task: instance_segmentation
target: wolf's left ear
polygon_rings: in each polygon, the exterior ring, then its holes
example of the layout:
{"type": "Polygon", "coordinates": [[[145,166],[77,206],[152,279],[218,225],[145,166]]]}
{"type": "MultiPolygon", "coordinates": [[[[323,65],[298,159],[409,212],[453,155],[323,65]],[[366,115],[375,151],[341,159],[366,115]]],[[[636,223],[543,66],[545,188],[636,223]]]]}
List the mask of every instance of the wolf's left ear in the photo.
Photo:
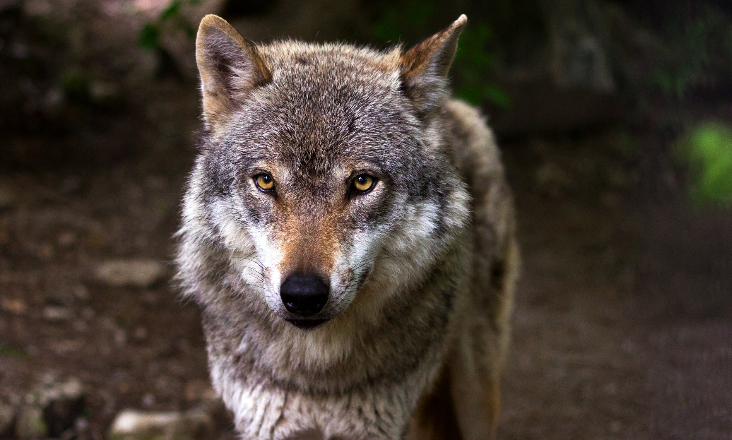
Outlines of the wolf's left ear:
{"type": "Polygon", "coordinates": [[[459,35],[467,23],[467,17],[463,14],[450,26],[410,49],[400,57],[400,63],[402,79],[407,94],[414,103],[419,113],[423,115],[427,115],[439,107],[447,92],[447,75],[455,55],[459,35]]]}
{"type": "Polygon", "coordinates": [[[200,24],[196,41],[196,59],[200,75],[204,117],[206,124],[210,126],[220,119],[230,114],[239,102],[246,98],[254,88],[262,86],[271,81],[271,75],[255,45],[245,39],[225,20],[215,15],[205,15],[200,24]]]}

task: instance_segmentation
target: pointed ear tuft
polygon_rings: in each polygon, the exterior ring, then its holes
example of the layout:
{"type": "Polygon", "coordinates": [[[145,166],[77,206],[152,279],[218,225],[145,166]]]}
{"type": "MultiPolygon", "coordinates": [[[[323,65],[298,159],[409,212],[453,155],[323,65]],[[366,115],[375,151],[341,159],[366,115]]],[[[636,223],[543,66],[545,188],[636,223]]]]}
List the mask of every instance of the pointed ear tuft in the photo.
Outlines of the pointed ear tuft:
{"type": "Polygon", "coordinates": [[[262,86],[271,81],[271,75],[265,63],[254,44],[246,40],[225,20],[215,15],[207,15],[201,20],[196,41],[196,59],[200,75],[204,117],[206,124],[210,126],[222,117],[226,117],[235,108],[236,104],[247,97],[254,88],[262,86]]]}
{"type": "Polygon", "coordinates": [[[463,14],[452,24],[447,28],[415,46],[401,56],[400,61],[402,80],[407,94],[414,103],[419,113],[424,116],[439,108],[447,93],[447,75],[455,55],[459,35],[467,23],[467,17],[463,14]]]}

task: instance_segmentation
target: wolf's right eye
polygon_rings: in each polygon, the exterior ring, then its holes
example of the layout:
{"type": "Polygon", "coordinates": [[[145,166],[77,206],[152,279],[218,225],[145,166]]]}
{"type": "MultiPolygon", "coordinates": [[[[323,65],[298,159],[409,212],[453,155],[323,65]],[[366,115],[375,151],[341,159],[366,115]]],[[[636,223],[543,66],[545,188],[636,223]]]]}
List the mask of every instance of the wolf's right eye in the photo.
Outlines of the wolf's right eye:
{"type": "Polygon", "coordinates": [[[274,181],[271,175],[264,173],[254,176],[255,184],[260,191],[267,192],[271,192],[274,188],[274,181]]]}

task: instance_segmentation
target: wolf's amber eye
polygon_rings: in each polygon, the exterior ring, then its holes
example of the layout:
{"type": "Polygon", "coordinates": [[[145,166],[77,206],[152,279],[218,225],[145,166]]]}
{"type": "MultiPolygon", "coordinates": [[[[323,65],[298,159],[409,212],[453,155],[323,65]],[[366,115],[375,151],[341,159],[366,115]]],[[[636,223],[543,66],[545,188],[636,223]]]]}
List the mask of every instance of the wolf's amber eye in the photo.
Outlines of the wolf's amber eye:
{"type": "Polygon", "coordinates": [[[374,186],[376,182],[375,178],[369,175],[365,174],[361,174],[356,177],[353,182],[353,187],[357,192],[361,193],[365,193],[371,190],[374,186]]]}
{"type": "Polygon", "coordinates": [[[263,173],[255,176],[254,178],[256,186],[261,190],[266,192],[270,191],[274,189],[274,181],[271,175],[263,173]]]}

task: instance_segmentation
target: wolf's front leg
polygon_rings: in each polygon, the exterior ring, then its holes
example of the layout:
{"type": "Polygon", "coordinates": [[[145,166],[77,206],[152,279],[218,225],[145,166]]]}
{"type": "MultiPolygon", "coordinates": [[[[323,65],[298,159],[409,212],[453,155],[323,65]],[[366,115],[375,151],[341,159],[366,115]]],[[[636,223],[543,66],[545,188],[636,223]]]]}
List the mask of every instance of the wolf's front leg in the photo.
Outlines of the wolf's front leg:
{"type": "Polygon", "coordinates": [[[445,439],[458,440],[462,439],[456,416],[456,409],[451,395],[450,388],[451,374],[446,365],[430,392],[424,395],[410,425],[410,431],[407,437],[408,440],[430,440],[445,439]]]}
{"type": "Polygon", "coordinates": [[[475,353],[459,353],[452,361],[450,369],[450,392],[456,413],[456,417],[462,436],[453,438],[467,440],[490,440],[495,439],[500,403],[500,397],[499,374],[489,365],[476,359],[475,353]]]}
{"type": "Polygon", "coordinates": [[[441,375],[431,390],[424,396],[412,421],[408,440],[490,440],[495,438],[500,402],[500,368],[497,361],[500,356],[495,356],[496,336],[480,323],[476,325],[467,325],[462,336],[447,357],[441,375]]]}

